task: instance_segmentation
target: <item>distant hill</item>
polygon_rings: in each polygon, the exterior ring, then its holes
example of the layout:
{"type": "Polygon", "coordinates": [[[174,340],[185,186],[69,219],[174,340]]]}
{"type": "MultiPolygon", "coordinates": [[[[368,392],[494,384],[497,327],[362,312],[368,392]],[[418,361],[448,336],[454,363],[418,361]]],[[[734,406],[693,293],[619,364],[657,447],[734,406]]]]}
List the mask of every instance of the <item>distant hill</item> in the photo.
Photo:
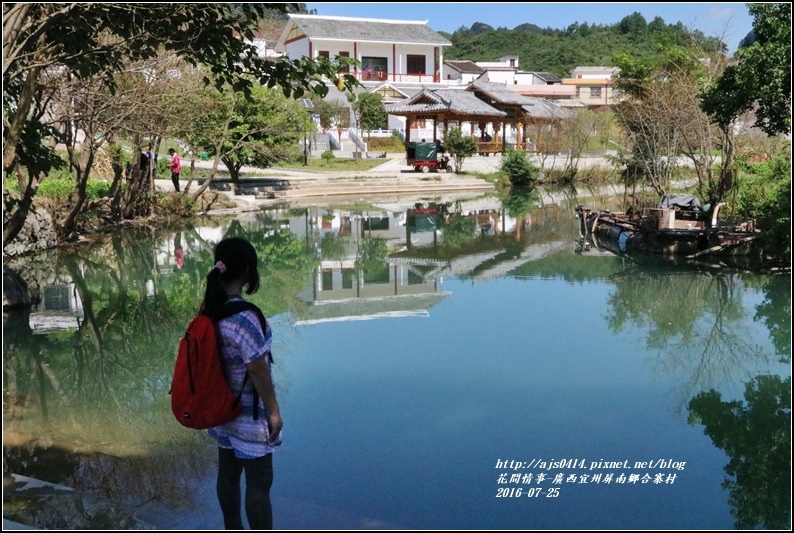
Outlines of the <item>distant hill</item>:
{"type": "Polygon", "coordinates": [[[473,34],[478,35],[487,33],[495,31],[493,27],[487,24],[479,22],[475,22],[468,31],[473,34]]]}
{"type": "Polygon", "coordinates": [[[696,42],[701,49],[711,53],[717,51],[726,52],[726,46],[719,38],[706,36],[698,31],[689,33],[683,23],[668,24],[659,16],[648,23],[640,13],[636,12],[611,25],[591,25],[587,23],[575,23],[564,29],[543,28],[531,23],[522,23],[511,30],[504,28],[495,29],[487,24],[476,22],[469,28],[462,27],[452,34],[440,33],[453,44],[444,51],[444,57],[449,60],[464,59],[475,61],[494,61],[506,55],[518,55],[520,70],[549,72],[560,77],[567,77],[570,70],[577,66],[600,65],[612,66],[615,53],[625,52],[635,56],[652,55],[669,45],[686,46],[696,42]]]}
{"type": "Polygon", "coordinates": [[[543,30],[542,28],[534,24],[529,23],[525,23],[517,26],[512,31],[516,32],[541,33],[543,30]]]}

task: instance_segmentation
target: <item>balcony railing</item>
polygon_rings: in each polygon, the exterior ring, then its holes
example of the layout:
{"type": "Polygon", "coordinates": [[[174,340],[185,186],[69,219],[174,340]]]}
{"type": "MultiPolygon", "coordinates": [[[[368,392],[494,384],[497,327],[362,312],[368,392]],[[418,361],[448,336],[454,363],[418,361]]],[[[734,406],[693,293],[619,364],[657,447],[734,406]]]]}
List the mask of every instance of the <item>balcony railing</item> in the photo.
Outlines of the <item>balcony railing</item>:
{"type": "Polygon", "coordinates": [[[498,153],[502,152],[502,142],[487,142],[481,141],[478,144],[477,154],[481,154],[498,153]]]}
{"type": "Polygon", "coordinates": [[[384,81],[389,79],[388,77],[389,75],[387,71],[379,70],[366,70],[361,72],[355,73],[356,77],[362,81],[384,81]]]}
{"type": "Polygon", "coordinates": [[[534,153],[538,151],[537,147],[532,142],[528,141],[517,144],[514,142],[505,142],[507,143],[493,142],[479,142],[477,152],[479,154],[501,153],[504,150],[519,150],[530,153],[534,153]]]}
{"type": "Polygon", "coordinates": [[[386,71],[376,71],[364,71],[351,73],[355,77],[361,81],[385,81],[400,82],[423,83],[439,83],[440,79],[438,75],[420,74],[406,74],[390,73],[386,71]]]}

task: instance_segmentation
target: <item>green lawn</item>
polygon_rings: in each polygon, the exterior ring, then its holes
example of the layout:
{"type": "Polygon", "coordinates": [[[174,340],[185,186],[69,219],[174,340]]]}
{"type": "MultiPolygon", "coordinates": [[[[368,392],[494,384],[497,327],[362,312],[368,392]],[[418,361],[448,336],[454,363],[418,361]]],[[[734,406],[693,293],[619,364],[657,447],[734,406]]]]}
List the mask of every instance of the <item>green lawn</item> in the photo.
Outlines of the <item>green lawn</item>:
{"type": "Polygon", "coordinates": [[[274,166],[274,168],[281,168],[300,169],[318,171],[351,171],[358,170],[362,171],[371,169],[381,165],[389,161],[389,159],[364,159],[358,160],[346,158],[337,158],[329,160],[324,160],[318,157],[309,160],[307,166],[304,166],[302,159],[297,161],[283,162],[274,166]]]}

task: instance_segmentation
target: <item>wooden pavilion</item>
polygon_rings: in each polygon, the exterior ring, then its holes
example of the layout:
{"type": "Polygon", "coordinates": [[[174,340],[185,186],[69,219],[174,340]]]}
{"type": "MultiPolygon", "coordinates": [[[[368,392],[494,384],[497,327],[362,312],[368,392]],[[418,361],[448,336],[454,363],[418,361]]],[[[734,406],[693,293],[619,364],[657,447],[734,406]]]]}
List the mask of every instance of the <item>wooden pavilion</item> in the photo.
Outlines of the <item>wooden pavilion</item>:
{"type": "MultiPolygon", "coordinates": [[[[479,131],[484,131],[485,125],[490,123],[499,124],[505,119],[506,113],[495,108],[480,99],[474,94],[465,90],[457,89],[424,89],[406,102],[385,107],[387,113],[406,117],[406,130],[405,143],[411,142],[411,127],[414,122],[430,120],[433,124],[433,141],[437,140],[438,125],[443,123],[444,131],[448,131],[451,125],[461,128],[464,123],[470,123],[473,137],[476,126],[482,125],[479,131]]],[[[479,152],[483,153],[501,151],[495,149],[495,142],[492,146],[482,146],[479,152]]]]}
{"type": "Polygon", "coordinates": [[[479,81],[474,81],[464,89],[424,89],[405,102],[385,107],[387,113],[406,117],[406,143],[411,142],[411,125],[417,121],[433,121],[433,141],[437,140],[438,125],[442,123],[446,132],[452,124],[461,128],[464,123],[470,123],[469,131],[474,138],[479,131],[481,141],[478,145],[478,153],[483,155],[500,153],[509,148],[535,152],[536,143],[527,142],[528,127],[536,126],[535,139],[539,137],[542,126],[572,116],[572,111],[560,107],[545,99],[520,95],[501,84],[479,81]],[[517,130],[517,142],[512,144],[506,142],[508,125],[517,130]],[[483,133],[493,130],[493,137],[483,141],[483,133]]]}
{"type": "Polygon", "coordinates": [[[466,90],[472,92],[480,99],[506,114],[505,120],[494,126],[502,126],[501,137],[497,129],[494,140],[498,151],[503,151],[508,148],[532,152],[536,151],[540,145],[543,130],[563,119],[571,118],[575,114],[572,110],[561,107],[544,98],[524,96],[502,84],[476,80],[469,85],[466,90]],[[515,126],[517,133],[517,143],[510,145],[498,140],[507,138],[507,125],[515,126]],[[530,131],[534,141],[529,140],[530,131]]]}

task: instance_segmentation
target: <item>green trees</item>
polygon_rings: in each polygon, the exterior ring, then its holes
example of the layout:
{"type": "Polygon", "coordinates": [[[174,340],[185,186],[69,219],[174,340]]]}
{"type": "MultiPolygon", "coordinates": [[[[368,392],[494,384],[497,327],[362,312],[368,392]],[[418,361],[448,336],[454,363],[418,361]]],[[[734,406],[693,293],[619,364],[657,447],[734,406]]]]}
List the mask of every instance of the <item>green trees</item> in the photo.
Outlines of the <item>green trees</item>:
{"type": "MultiPolygon", "coordinates": [[[[206,152],[216,157],[213,170],[217,170],[217,163],[221,162],[228,168],[233,186],[238,187],[241,166],[248,165],[264,168],[298,155],[300,138],[314,126],[307,113],[297,100],[285,97],[281,91],[265,87],[253,81],[248,93],[225,90],[221,92],[187,79],[187,74],[175,86],[170,99],[169,108],[172,121],[169,127],[170,133],[175,138],[184,139],[194,153],[206,152]]],[[[214,171],[211,175],[192,196],[197,197],[208,187],[214,171]]]]}
{"type": "Polygon", "coordinates": [[[693,41],[708,54],[724,52],[726,45],[717,38],[707,37],[697,31],[691,32],[680,22],[669,24],[659,17],[648,23],[641,14],[635,12],[614,24],[606,25],[575,23],[564,29],[541,28],[532,24],[517,24],[512,30],[504,28],[495,29],[481,24],[459,29],[447,37],[453,44],[445,53],[445,59],[466,59],[476,61],[493,61],[500,57],[515,54],[520,57],[522,70],[549,72],[562,77],[567,77],[570,70],[579,65],[613,64],[613,55],[625,51],[636,57],[654,54],[659,46],[680,46],[692,44],[693,41]]]}
{"type": "MultiPolygon", "coordinates": [[[[744,112],[753,111],[755,115],[755,126],[770,136],[791,134],[791,3],[771,3],[767,4],[749,4],[749,8],[754,17],[753,30],[756,41],[739,51],[737,63],[726,68],[722,75],[707,87],[702,96],[702,108],[723,131],[730,131],[744,112]]],[[[747,167],[751,176],[759,178],[748,182],[740,197],[739,208],[743,214],[758,218],[766,235],[765,241],[771,252],[782,257],[790,257],[791,245],[791,168],[790,144],[785,154],[776,154],[768,165],[762,168],[747,167]]]]}
{"type": "Polygon", "coordinates": [[[349,119],[350,111],[344,103],[338,100],[332,100],[324,99],[314,96],[312,100],[314,106],[314,110],[318,115],[320,126],[325,130],[329,130],[336,127],[347,127],[349,124],[349,119]]]}
{"type": "Polygon", "coordinates": [[[769,135],[788,134],[791,130],[791,3],[747,4],[754,19],[753,30],[756,40],[753,44],[737,51],[738,63],[727,67],[723,75],[703,93],[703,108],[721,127],[725,127],[736,119],[739,115],[755,106],[756,126],[769,135]]]}
{"type": "MultiPolygon", "coordinates": [[[[151,61],[160,54],[173,55],[193,66],[208,65],[204,82],[244,92],[249,91],[254,80],[271,88],[279,87],[285,95],[300,96],[308,90],[326,95],[327,89],[322,79],[338,79],[336,64],[326,60],[269,60],[259,56],[251,41],[258,22],[268,9],[284,12],[299,9],[299,4],[284,4],[75,3],[3,3],[3,104],[4,108],[3,149],[4,192],[6,179],[13,170],[20,182],[21,198],[8,204],[4,222],[3,243],[9,242],[21,229],[39,184],[60,160],[54,149],[66,129],[64,125],[53,122],[48,93],[41,84],[45,74],[56,73],[70,80],[99,80],[109,97],[115,94],[122,80],[119,75],[134,61],[151,61]]],[[[339,77],[346,84],[355,83],[351,76],[339,77]]],[[[97,150],[111,139],[107,135],[98,143],[97,150]]],[[[99,130],[106,132],[108,123],[99,123],[99,130]]]]}
{"type": "Polygon", "coordinates": [[[514,150],[510,150],[503,158],[500,168],[500,170],[508,175],[511,185],[518,187],[525,187],[533,185],[539,174],[540,170],[527,159],[526,152],[514,150]]]}
{"type": "Polygon", "coordinates": [[[756,219],[760,228],[764,229],[764,240],[767,251],[781,257],[791,257],[791,158],[778,156],[767,162],[741,166],[745,174],[742,178],[738,198],[738,207],[737,211],[740,216],[756,219]]]}
{"type": "MultiPolygon", "coordinates": [[[[379,94],[366,92],[348,96],[358,127],[359,128],[368,132],[368,141],[373,129],[385,129],[388,125],[388,118],[382,98],[379,94]]],[[[358,144],[356,144],[356,151],[358,151],[358,144]]]]}
{"type": "Polygon", "coordinates": [[[445,133],[444,144],[448,153],[453,157],[455,169],[455,173],[460,173],[464,162],[465,158],[470,157],[476,153],[478,145],[476,140],[472,137],[464,136],[458,128],[451,128],[445,133]]]}

